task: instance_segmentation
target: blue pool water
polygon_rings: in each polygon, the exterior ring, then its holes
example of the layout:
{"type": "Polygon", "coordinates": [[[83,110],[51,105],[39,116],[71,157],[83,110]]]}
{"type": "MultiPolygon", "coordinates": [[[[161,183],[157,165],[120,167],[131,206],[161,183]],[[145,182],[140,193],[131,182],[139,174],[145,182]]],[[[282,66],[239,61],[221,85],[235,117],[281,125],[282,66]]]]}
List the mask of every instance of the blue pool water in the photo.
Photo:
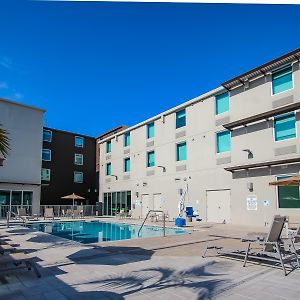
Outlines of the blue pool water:
{"type": "MultiPolygon", "coordinates": [[[[41,223],[37,223],[28,225],[29,228],[47,233],[64,238],[76,241],[84,244],[108,241],[123,240],[137,238],[140,225],[122,224],[105,222],[95,221],[86,222],[84,221],[75,221],[73,222],[63,222],[41,223]]],[[[163,236],[163,227],[144,226],[140,234],[140,237],[154,237],[163,236]]],[[[184,234],[187,231],[180,229],[166,228],[166,235],[184,234]]]]}

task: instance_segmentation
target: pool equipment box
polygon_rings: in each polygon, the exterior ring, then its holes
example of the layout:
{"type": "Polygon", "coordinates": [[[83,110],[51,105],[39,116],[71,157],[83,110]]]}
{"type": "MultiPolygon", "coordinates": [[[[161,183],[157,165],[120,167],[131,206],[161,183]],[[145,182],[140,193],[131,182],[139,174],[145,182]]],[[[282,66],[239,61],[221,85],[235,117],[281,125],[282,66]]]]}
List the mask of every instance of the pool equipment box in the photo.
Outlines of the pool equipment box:
{"type": "Polygon", "coordinates": [[[175,226],[182,227],[186,225],[186,220],[183,218],[179,217],[175,219],[175,226]]]}

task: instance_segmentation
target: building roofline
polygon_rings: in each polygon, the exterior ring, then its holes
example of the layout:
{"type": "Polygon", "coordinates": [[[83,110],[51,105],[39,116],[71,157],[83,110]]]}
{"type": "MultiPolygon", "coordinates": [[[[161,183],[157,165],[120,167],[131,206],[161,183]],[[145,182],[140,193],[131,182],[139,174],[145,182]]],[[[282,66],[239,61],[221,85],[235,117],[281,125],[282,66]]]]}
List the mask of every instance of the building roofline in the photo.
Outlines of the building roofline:
{"type": "Polygon", "coordinates": [[[101,139],[101,137],[108,135],[112,133],[112,135],[115,131],[123,128],[124,130],[128,128],[128,126],[126,125],[121,125],[117,126],[113,128],[112,129],[105,132],[97,136],[96,137],[97,141],[99,139],[101,139]]]}
{"type": "Polygon", "coordinates": [[[190,106],[196,103],[201,102],[208,98],[225,90],[222,86],[196,97],[168,110],[161,113],[145,120],[137,124],[127,128],[126,129],[121,131],[102,140],[98,141],[100,144],[112,139],[125,133],[133,130],[143,126],[148,123],[152,122],[159,119],[171,114],[175,112],[190,106]]]}
{"type": "Polygon", "coordinates": [[[43,112],[43,113],[47,111],[46,110],[42,108],[40,108],[33,106],[29,105],[14,101],[4,98],[0,98],[1,103],[2,102],[5,102],[11,104],[17,105],[23,107],[35,110],[43,112]]]}
{"type": "Polygon", "coordinates": [[[278,57],[268,62],[248,71],[229,80],[228,80],[221,84],[224,88],[229,90],[235,86],[244,84],[247,81],[251,79],[255,78],[259,76],[263,76],[270,72],[272,70],[279,67],[291,62],[296,61],[300,61],[300,48],[298,48],[278,57]]]}
{"type": "Polygon", "coordinates": [[[95,137],[86,135],[84,134],[77,133],[64,130],[54,128],[46,126],[43,126],[43,129],[59,132],[72,135],[77,136],[85,137],[88,138],[95,139],[95,137]]]}

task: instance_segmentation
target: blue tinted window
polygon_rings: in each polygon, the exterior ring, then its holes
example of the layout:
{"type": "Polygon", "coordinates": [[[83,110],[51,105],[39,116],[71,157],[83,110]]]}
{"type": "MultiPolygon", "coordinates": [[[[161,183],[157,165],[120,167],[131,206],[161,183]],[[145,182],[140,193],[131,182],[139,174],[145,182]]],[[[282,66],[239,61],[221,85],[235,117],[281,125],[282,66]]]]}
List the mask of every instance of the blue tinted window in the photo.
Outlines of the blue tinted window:
{"type": "Polygon", "coordinates": [[[128,147],[130,144],[130,132],[128,132],[124,134],[124,147],[128,147]]]}
{"type": "Polygon", "coordinates": [[[289,67],[273,72],[272,77],[272,90],[273,94],[276,94],[293,88],[292,71],[292,67],[289,67]]]}
{"type": "Polygon", "coordinates": [[[152,152],[148,152],[147,155],[147,167],[151,167],[155,166],[155,155],[154,151],[150,151],[152,152]]]}
{"type": "Polygon", "coordinates": [[[110,153],[112,149],[111,141],[107,141],[106,144],[106,153],[110,153]]]}
{"type": "Polygon", "coordinates": [[[180,128],[186,126],[186,112],[184,108],[183,110],[176,112],[176,128],[180,128]]]}
{"type": "Polygon", "coordinates": [[[279,141],[294,138],[296,137],[296,122],[295,115],[293,112],[292,114],[282,115],[284,116],[279,116],[274,118],[275,141],[279,141]]]}
{"type": "Polygon", "coordinates": [[[231,150],[231,136],[230,131],[225,131],[217,133],[217,153],[227,152],[231,150]]]}
{"type": "Polygon", "coordinates": [[[82,148],[84,144],[84,140],[83,137],[76,136],[75,139],[75,147],[79,147],[82,148]]]}
{"type": "Polygon", "coordinates": [[[147,124],[147,138],[150,139],[148,138],[153,138],[154,136],[154,122],[152,123],[147,124]]]}
{"type": "Polygon", "coordinates": [[[130,158],[126,158],[125,160],[124,158],[124,172],[129,172],[130,170],[130,158]]]}
{"type": "Polygon", "coordinates": [[[178,144],[176,146],[176,160],[178,161],[182,161],[187,159],[187,155],[186,142],[178,144]]]}
{"type": "Polygon", "coordinates": [[[42,160],[47,161],[51,161],[51,150],[47,149],[43,149],[42,152],[42,160]]]}
{"type": "Polygon", "coordinates": [[[229,111],[229,94],[227,92],[216,96],[215,98],[216,100],[216,113],[217,115],[222,113],[225,112],[229,111]]]}
{"type": "Polygon", "coordinates": [[[107,163],[106,166],[106,175],[111,175],[111,163],[107,163]]]}
{"type": "Polygon", "coordinates": [[[43,132],[43,141],[51,142],[52,140],[52,132],[53,131],[44,129],[43,132]]]}

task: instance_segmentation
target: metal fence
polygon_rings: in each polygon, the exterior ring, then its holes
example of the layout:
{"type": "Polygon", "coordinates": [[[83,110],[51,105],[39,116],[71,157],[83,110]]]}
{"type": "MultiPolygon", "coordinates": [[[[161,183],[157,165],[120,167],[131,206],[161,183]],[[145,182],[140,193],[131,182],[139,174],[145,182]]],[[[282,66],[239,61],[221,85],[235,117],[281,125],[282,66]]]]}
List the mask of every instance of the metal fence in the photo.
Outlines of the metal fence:
{"type": "MultiPolygon", "coordinates": [[[[45,208],[53,208],[55,218],[56,217],[68,216],[68,213],[72,212],[73,210],[82,211],[81,215],[86,216],[98,216],[102,215],[102,212],[97,205],[75,205],[74,207],[71,205],[41,205],[39,211],[38,216],[44,217],[45,208]]],[[[16,214],[18,213],[18,208],[26,208],[27,215],[32,215],[32,206],[30,205],[10,205],[12,206],[6,205],[0,205],[0,218],[4,219],[5,218],[7,217],[7,212],[11,211],[16,214]]]]}

